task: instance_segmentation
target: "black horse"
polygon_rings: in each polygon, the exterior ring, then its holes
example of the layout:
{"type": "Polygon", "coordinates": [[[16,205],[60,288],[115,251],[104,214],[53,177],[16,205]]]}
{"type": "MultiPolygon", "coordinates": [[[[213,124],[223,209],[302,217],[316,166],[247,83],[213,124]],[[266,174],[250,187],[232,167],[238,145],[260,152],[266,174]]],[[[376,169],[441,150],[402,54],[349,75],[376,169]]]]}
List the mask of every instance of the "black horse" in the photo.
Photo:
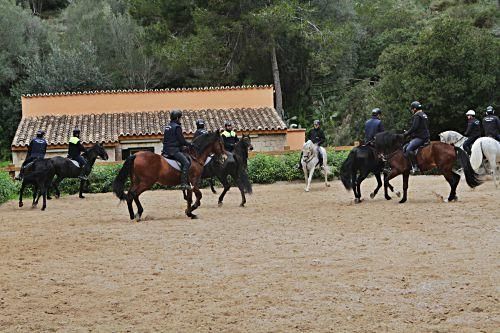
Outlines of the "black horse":
{"type": "MultiPolygon", "coordinates": [[[[343,163],[340,170],[340,177],[344,187],[348,190],[353,190],[355,197],[355,203],[359,203],[362,201],[360,187],[363,180],[371,173],[375,175],[377,182],[377,188],[370,194],[370,198],[374,198],[382,186],[381,174],[383,171],[384,163],[378,156],[374,148],[364,145],[352,149],[347,158],[343,163]]],[[[394,193],[394,187],[387,182],[387,187],[394,193]]],[[[385,192],[385,198],[390,201],[391,197],[385,192]]],[[[399,197],[401,193],[397,192],[395,194],[399,197]]]]}
{"type": "Polygon", "coordinates": [[[25,188],[31,184],[33,187],[33,198],[32,207],[35,207],[38,203],[40,196],[43,196],[43,204],[41,209],[42,211],[46,209],[46,201],[49,189],[55,174],[55,169],[51,159],[39,159],[30,163],[25,167],[23,179],[19,195],[19,207],[23,207],[23,193],[25,188]]]}
{"type": "Polygon", "coordinates": [[[231,187],[228,177],[230,175],[236,183],[240,191],[242,200],[240,206],[244,207],[246,200],[245,193],[252,194],[252,186],[249,180],[247,168],[248,154],[248,150],[253,150],[250,137],[249,135],[243,135],[240,141],[235,145],[233,153],[227,151],[227,158],[223,163],[219,160],[215,159],[205,166],[202,176],[202,179],[208,179],[213,193],[217,193],[214,188],[214,177],[218,179],[222,184],[224,189],[219,197],[218,202],[219,206],[222,206],[224,197],[231,187]]]}
{"type": "MultiPolygon", "coordinates": [[[[80,174],[80,168],[73,163],[69,158],[65,158],[60,156],[56,156],[51,159],[55,169],[56,178],[53,182],[52,186],[55,191],[56,198],[60,198],[60,192],[58,187],[62,180],[66,178],[78,178],[80,174]]],[[[100,143],[96,143],[85,151],[82,155],[87,161],[87,174],[91,174],[90,173],[97,158],[108,160],[108,155],[104,148],[100,143]]],[[[80,180],[79,197],[82,198],[86,198],[83,196],[84,184],[88,181],[80,180]]]]}

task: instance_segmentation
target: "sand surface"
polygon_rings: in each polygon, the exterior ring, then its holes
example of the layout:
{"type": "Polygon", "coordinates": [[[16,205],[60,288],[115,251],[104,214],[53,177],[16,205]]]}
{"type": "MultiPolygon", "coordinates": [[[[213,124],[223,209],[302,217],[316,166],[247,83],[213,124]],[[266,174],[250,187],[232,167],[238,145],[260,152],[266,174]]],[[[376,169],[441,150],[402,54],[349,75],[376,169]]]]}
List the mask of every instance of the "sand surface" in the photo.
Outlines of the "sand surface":
{"type": "MultiPolygon", "coordinates": [[[[448,196],[448,185],[441,176],[410,177],[409,202],[402,205],[379,196],[372,200],[368,196],[375,183],[371,177],[363,185],[365,201],[355,206],[352,196],[336,180],[329,189],[315,182],[310,193],[303,192],[303,183],[283,183],[255,186],[246,208],[238,207],[240,197],[235,187],[228,193],[223,207],[217,208],[217,197],[205,189],[198,220],[186,219],[181,193],[175,191],[146,192],[142,197],[145,221],[138,223],[129,222],[126,206],[110,194],[89,195],[81,201],[76,195],[49,201],[47,212],[29,208],[29,198],[22,209],[13,201],[0,206],[0,332],[58,331],[136,332],[498,332],[500,328],[500,193],[490,181],[473,191],[462,181],[458,189],[459,202],[439,203],[433,192],[448,196]]],[[[399,179],[393,182],[400,189],[399,179]]]]}

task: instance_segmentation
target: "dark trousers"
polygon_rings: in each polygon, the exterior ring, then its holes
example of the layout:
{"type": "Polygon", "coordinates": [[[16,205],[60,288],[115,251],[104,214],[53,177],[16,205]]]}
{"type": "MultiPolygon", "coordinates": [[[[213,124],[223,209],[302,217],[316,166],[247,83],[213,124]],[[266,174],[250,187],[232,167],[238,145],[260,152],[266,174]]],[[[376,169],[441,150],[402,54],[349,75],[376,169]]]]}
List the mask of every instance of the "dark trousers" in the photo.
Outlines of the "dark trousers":
{"type": "Polygon", "coordinates": [[[409,154],[414,154],[414,151],[419,147],[424,144],[425,140],[420,138],[413,138],[406,147],[404,153],[405,157],[407,157],[408,159],[409,154]]]}
{"type": "Polygon", "coordinates": [[[177,161],[181,163],[181,168],[182,172],[186,172],[189,170],[191,163],[189,159],[181,152],[176,152],[175,154],[171,155],[169,155],[177,161]]]}
{"type": "Polygon", "coordinates": [[[473,143],[479,138],[477,137],[470,137],[464,142],[463,147],[463,148],[470,156],[471,152],[471,150],[473,143]]]}

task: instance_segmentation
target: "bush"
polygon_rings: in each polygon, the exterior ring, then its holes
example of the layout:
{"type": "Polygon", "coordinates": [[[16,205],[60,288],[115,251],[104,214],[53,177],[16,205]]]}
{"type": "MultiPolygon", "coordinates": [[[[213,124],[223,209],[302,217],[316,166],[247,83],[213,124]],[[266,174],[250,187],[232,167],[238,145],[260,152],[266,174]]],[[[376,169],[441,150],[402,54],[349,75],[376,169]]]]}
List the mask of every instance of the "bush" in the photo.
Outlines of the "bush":
{"type": "MultiPolygon", "coordinates": [[[[292,152],[277,156],[262,154],[258,154],[249,159],[248,166],[249,176],[251,183],[272,183],[278,181],[282,181],[303,180],[303,171],[296,168],[301,153],[296,152],[292,152]]],[[[122,166],[120,163],[116,165],[95,165],[89,177],[89,185],[83,190],[87,193],[103,193],[112,191],[112,185],[115,178],[122,166]]],[[[0,172],[0,204],[13,198],[19,191],[20,184],[12,180],[6,172],[0,172]]],[[[331,178],[339,175],[340,166],[347,156],[348,152],[340,152],[328,151],[328,161],[332,174],[331,178]]],[[[75,194],[79,192],[80,183],[79,179],[65,179],[60,183],[59,188],[62,194],[75,194]]],[[[166,187],[155,184],[152,189],[170,189],[173,187],[166,187]]],[[[31,192],[29,187],[25,191],[24,196],[29,196],[31,192]]],[[[202,181],[202,187],[208,186],[208,181],[202,181]]],[[[316,170],[315,177],[320,177],[320,172],[316,170]]],[[[126,189],[129,186],[127,182],[126,189]]],[[[50,194],[54,194],[52,190],[50,194]]]]}
{"type": "Polygon", "coordinates": [[[11,178],[7,172],[0,172],[0,204],[5,202],[11,199],[15,196],[18,191],[18,187],[14,181],[11,178]]]}

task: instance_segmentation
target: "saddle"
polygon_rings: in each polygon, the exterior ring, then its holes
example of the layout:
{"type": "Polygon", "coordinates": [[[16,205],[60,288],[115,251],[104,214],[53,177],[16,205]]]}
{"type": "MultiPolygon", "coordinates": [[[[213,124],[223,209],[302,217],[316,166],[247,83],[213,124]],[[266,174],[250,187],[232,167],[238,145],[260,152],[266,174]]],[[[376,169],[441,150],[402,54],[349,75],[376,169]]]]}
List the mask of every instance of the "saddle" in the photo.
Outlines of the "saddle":
{"type": "MultiPolygon", "coordinates": [[[[171,167],[178,171],[181,171],[181,163],[169,156],[162,155],[162,156],[171,167]]],[[[208,156],[204,164],[205,167],[212,159],[213,155],[209,156],[208,156]]],[[[186,156],[191,160],[192,162],[192,158],[190,156],[186,156]]]]}

